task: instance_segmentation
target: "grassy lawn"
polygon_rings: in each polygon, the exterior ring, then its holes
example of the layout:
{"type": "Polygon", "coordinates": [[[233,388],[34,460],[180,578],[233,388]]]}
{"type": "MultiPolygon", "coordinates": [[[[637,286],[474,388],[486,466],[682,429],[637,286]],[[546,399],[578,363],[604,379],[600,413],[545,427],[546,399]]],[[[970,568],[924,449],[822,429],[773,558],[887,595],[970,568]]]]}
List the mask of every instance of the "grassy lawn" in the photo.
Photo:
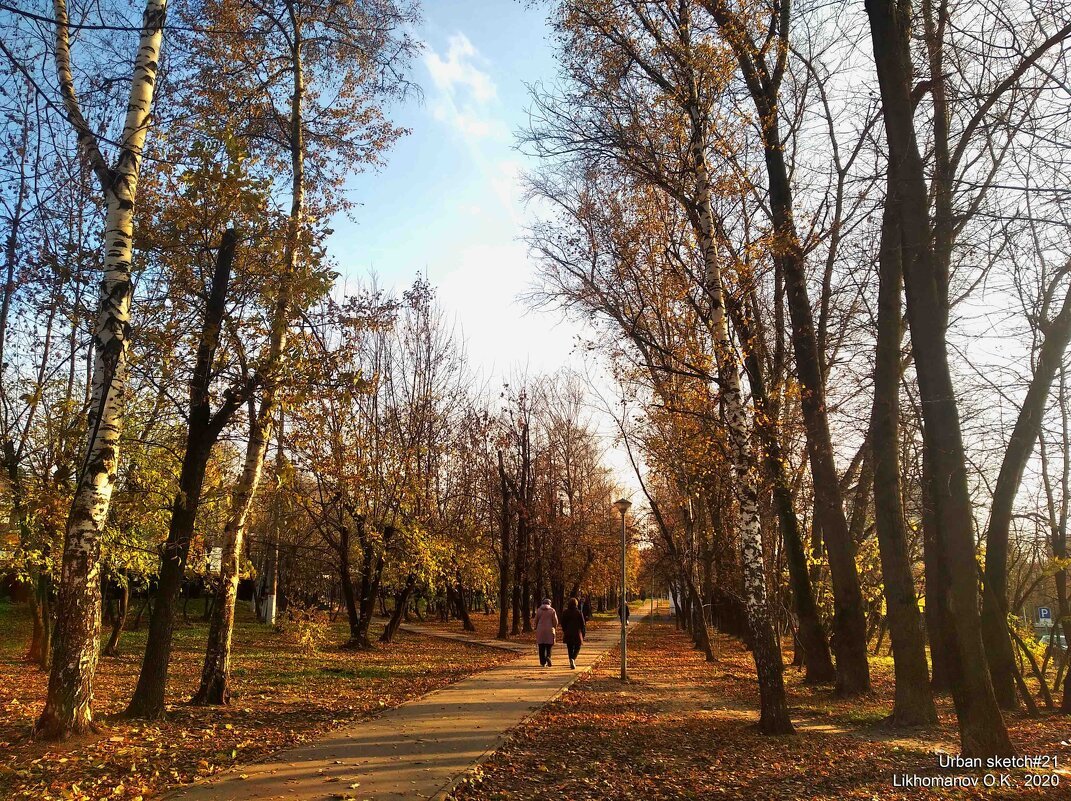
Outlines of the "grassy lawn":
{"type": "Polygon", "coordinates": [[[226,708],[191,707],[185,704],[199,681],[207,626],[199,621],[178,626],[168,688],[170,707],[165,721],[129,721],[120,717],[135,683],[145,642],[146,621],[139,632],[124,632],[120,658],[100,660],[95,687],[95,712],[102,725],[101,733],[57,744],[34,743],[27,737],[43,701],[48,675],[23,660],[30,629],[29,608],[0,603],[0,799],[130,799],[153,796],[165,788],[194,780],[308,740],[332,728],[364,718],[514,657],[506,652],[402,633],[395,644],[360,653],[336,647],[347,637],[342,621],[318,631],[324,643],[313,653],[300,645],[300,633],[293,625],[279,632],[256,623],[244,604],[234,633],[234,702],[226,708]]]}
{"type": "MultiPolygon", "coordinates": [[[[873,667],[875,689],[871,697],[849,700],[833,699],[830,689],[803,686],[801,673],[786,667],[787,694],[798,733],[791,737],[764,737],[756,731],[758,699],[751,657],[736,640],[719,636],[714,646],[719,660],[711,665],[671,623],[660,622],[633,630],[629,638],[630,682],[623,686],[617,679],[617,656],[612,653],[560,698],[529,721],[455,793],[457,801],[497,801],[505,799],[703,799],[743,801],[865,799],[869,801],[920,801],[924,799],[1070,799],[1071,774],[1061,774],[1059,788],[1026,789],[1026,770],[1010,771],[1013,789],[893,787],[893,774],[973,776],[982,784],[984,772],[938,768],[935,749],[958,753],[958,737],[949,699],[940,699],[941,723],[928,731],[892,731],[880,723],[891,707],[892,680],[890,660],[876,658],[873,667]]],[[[1057,754],[1065,765],[1071,758],[1071,720],[1049,713],[1034,721],[1019,713],[1007,717],[1020,754],[1057,754]]]]}

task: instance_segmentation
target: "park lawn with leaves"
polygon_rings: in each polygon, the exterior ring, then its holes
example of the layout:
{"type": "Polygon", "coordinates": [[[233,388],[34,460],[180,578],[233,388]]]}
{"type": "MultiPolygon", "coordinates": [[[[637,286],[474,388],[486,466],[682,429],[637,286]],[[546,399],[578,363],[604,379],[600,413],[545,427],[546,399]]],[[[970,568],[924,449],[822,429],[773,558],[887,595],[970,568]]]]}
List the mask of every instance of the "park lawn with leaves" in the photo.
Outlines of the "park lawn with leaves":
{"type": "MultiPolygon", "coordinates": [[[[506,744],[454,792],[455,801],[501,801],[505,799],[722,799],[728,801],[868,799],[873,800],[1067,798],[1071,774],[1062,774],[1060,788],[1023,790],[1024,771],[1014,771],[1015,790],[894,788],[893,774],[982,776],[982,772],[938,769],[935,749],[958,754],[958,734],[948,699],[941,699],[941,724],[928,730],[888,730],[880,721],[891,707],[892,678],[884,660],[875,660],[874,694],[862,699],[834,700],[830,689],[806,687],[795,668],[785,667],[786,688],[798,734],[788,737],[765,737],[756,731],[758,700],[750,654],[735,639],[716,638],[717,663],[710,664],[672,624],[658,623],[638,627],[630,636],[630,683],[623,687],[617,678],[618,662],[614,651],[567,692],[513,733],[506,744]]],[[[1036,721],[1014,713],[1007,720],[1020,754],[1057,754],[1064,765],[1071,761],[1071,719],[1048,713],[1036,721]]]]}
{"type": "Polygon", "coordinates": [[[43,704],[48,675],[22,659],[29,636],[29,619],[26,607],[0,605],[0,799],[133,799],[152,796],[171,786],[185,784],[309,740],[333,728],[367,717],[515,657],[492,649],[401,633],[394,644],[367,651],[342,650],[336,645],[346,640],[342,623],[325,625],[318,632],[283,626],[281,633],[256,623],[244,607],[234,631],[234,699],[228,707],[194,707],[184,703],[198,686],[207,626],[199,622],[177,628],[168,686],[169,707],[166,719],[152,722],[129,720],[120,717],[136,682],[146,629],[124,633],[120,659],[101,658],[97,674],[94,708],[101,727],[99,734],[57,743],[38,743],[29,738],[30,729],[43,704]],[[319,648],[311,652],[306,643],[321,639],[319,648]]]}

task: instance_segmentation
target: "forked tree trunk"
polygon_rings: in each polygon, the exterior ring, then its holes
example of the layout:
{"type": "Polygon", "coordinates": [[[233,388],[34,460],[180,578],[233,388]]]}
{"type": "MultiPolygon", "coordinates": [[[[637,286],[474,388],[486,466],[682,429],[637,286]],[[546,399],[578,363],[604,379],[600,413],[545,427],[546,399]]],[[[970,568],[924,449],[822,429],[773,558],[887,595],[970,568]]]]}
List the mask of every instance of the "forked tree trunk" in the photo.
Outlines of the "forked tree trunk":
{"type": "Polygon", "coordinates": [[[204,479],[211,452],[223,429],[240,405],[241,399],[231,392],[216,413],[212,415],[210,393],[214,359],[219,343],[237,238],[234,229],[228,229],[224,235],[217,257],[189,389],[190,407],[186,444],[177,491],[172,503],[168,536],[163,546],[157,587],[139,679],[125,714],[131,717],[153,719],[163,714],[178,598],[181,592],[197,513],[200,505],[204,479]]]}
{"type": "Polygon", "coordinates": [[[922,618],[918,606],[908,545],[908,536],[902,503],[900,465],[899,407],[901,342],[903,337],[901,304],[902,278],[900,257],[899,215],[890,184],[884,212],[879,263],[879,281],[876,354],[874,372],[874,396],[870,427],[876,530],[881,561],[889,631],[892,642],[895,679],[895,695],[891,721],[897,725],[910,726],[936,723],[937,716],[928,674],[922,618]]]}
{"type": "Polygon", "coordinates": [[[948,568],[951,615],[961,676],[951,686],[959,723],[962,752],[967,756],[1012,755],[1013,748],[990,681],[980,629],[977,568],[973,528],[973,512],[969,494],[960,420],[947,354],[947,275],[942,275],[934,257],[925,171],[914,128],[909,8],[894,0],[866,0],[889,149],[889,169],[900,211],[901,240],[910,332],[924,421],[924,446],[931,463],[929,487],[935,511],[938,556],[948,568]]]}
{"type": "Polygon", "coordinates": [[[66,0],[54,0],[56,23],[55,61],[66,114],[77,135],[80,153],[102,183],[106,209],[103,276],[93,339],[92,397],[88,443],[66,527],[57,602],[57,622],[54,635],[53,658],[45,706],[35,726],[36,737],[56,739],[93,730],[93,681],[98,657],[100,625],[100,550],[117,469],[126,382],[127,353],[130,334],[134,205],[161,50],[166,0],[146,0],[117,165],[109,169],[99,149],[95,134],[82,115],[76,94],[70,57],[66,0]]]}
{"type": "Polygon", "coordinates": [[[293,88],[289,118],[292,198],[279,290],[271,316],[271,327],[267,353],[262,365],[263,391],[259,410],[250,409],[250,429],[241,477],[233,490],[230,515],[225,526],[219,591],[215,602],[200,685],[191,701],[200,704],[229,704],[230,660],[239,575],[239,560],[249,516],[261,479],[265,458],[272,435],[278,400],[277,394],[287,341],[299,251],[304,223],[304,161],[305,153],[302,111],[305,88],[302,66],[302,40],[298,24],[291,33],[291,67],[293,71],[293,88]]]}
{"type": "Polygon", "coordinates": [[[371,538],[362,532],[360,538],[363,544],[363,557],[361,587],[359,603],[359,618],[355,637],[351,639],[350,645],[354,647],[367,648],[372,647],[368,632],[375,609],[375,604],[381,582],[387,549],[395,531],[394,527],[386,526],[383,531],[382,549],[377,551],[371,538]]]}

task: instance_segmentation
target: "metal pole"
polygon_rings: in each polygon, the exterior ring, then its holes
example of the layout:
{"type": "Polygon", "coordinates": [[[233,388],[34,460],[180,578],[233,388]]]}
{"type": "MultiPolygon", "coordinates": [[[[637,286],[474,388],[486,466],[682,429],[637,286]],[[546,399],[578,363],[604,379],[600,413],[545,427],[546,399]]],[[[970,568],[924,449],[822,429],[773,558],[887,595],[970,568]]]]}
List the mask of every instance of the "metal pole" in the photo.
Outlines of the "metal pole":
{"type": "Polygon", "coordinates": [[[621,681],[627,681],[626,621],[626,552],[627,548],[625,518],[625,511],[622,509],[621,516],[622,547],[621,564],[621,596],[619,613],[621,622],[621,653],[620,676],[621,681]]]}

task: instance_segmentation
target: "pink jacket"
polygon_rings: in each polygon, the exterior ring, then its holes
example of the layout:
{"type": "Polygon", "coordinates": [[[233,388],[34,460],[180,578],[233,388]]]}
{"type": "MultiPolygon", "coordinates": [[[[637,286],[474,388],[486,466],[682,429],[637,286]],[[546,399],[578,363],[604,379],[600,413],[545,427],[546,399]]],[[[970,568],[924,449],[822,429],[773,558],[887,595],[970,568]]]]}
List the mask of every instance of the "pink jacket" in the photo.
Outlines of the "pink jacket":
{"type": "Polygon", "coordinates": [[[555,643],[556,635],[556,628],[559,624],[557,614],[553,607],[548,604],[543,604],[537,610],[535,616],[535,622],[536,638],[537,644],[552,645],[555,643]]]}

